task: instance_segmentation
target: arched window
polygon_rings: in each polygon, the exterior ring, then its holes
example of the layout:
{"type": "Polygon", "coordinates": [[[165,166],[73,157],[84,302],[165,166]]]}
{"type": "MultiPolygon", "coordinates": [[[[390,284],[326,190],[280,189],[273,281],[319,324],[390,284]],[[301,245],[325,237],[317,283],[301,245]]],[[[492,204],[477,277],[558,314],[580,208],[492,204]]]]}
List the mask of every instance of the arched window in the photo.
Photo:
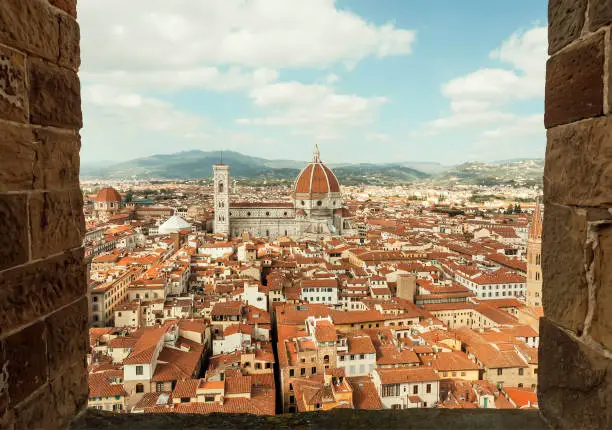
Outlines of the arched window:
{"type": "Polygon", "coordinates": [[[329,355],[325,355],[324,358],[324,363],[329,363],[329,355]]]}
{"type": "Polygon", "coordinates": [[[219,182],[218,187],[218,193],[223,193],[224,191],[224,184],[221,182],[219,182]]]}
{"type": "Polygon", "coordinates": [[[301,204],[303,207],[305,204],[305,203],[302,199],[301,204]]]}
{"type": "Polygon", "coordinates": [[[144,385],[140,383],[138,383],[135,388],[136,389],[136,393],[143,393],[144,391],[144,385]]]}

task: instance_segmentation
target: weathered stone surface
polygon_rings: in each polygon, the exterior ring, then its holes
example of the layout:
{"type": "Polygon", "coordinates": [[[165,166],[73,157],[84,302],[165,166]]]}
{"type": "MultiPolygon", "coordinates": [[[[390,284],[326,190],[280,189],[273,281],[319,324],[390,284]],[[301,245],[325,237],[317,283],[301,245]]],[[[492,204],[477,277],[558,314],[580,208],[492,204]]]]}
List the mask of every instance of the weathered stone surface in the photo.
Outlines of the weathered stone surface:
{"type": "Polygon", "coordinates": [[[549,0],[548,17],[548,36],[549,46],[548,51],[550,56],[579,37],[585,22],[585,14],[588,0],[549,0]]]}
{"type": "Polygon", "coordinates": [[[608,429],[612,424],[612,362],[567,334],[545,318],[540,318],[539,382],[538,391],[540,409],[553,428],[573,430],[584,429],[608,429]]]}
{"type": "Polygon", "coordinates": [[[547,203],[544,215],[542,245],[543,301],[545,315],[560,325],[580,334],[583,330],[588,304],[588,290],[584,260],[586,237],[586,214],[580,214],[576,209],[547,203]]]}
{"type": "Polygon", "coordinates": [[[86,407],[88,395],[88,387],[86,367],[83,358],[80,363],[76,364],[69,368],[62,374],[51,382],[51,390],[53,405],[57,417],[58,423],[57,428],[66,428],[77,413],[86,407]]]}
{"type": "Polygon", "coordinates": [[[612,3],[608,0],[590,0],[588,13],[589,17],[589,29],[592,31],[596,30],[608,24],[612,23],[612,3]]]}
{"type": "Polygon", "coordinates": [[[547,131],[547,146],[544,179],[544,193],[549,201],[567,205],[594,206],[602,206],[606,207],[612,205],[612,117],[601,117],[556,127],[547,131]]]}
{"type": "Polygon", "coordinates": [[[50,0],[50,3],[56,7],[60,9],[61,9],[75,18],[77,17],[77,0],[50,0]]]}
{"type": "Polygon", "coordinates": [[[24,195],[0,195],[0,270],[24,263],[28,260],[28,238],[27,223],[23,221],[27,218],[27,197],[24,195]]]}
{"type": "Polygon", "coordinates": [[[48,190],[72,188],[78,188],[79,184],[79,166],[80,136],[75,132],[65,132],[55,131],[48,129],[35,129],[34,134],[37,141],[37,156],[38,170],[41,176],[41,188],[48,190]]]}
{"type": "Polygon", "coordinates": [[[4,413],[8,410],[9,404],[8,381],[8,368],[6,360],[5,351],[5,345],[3,341],[0,341],[0,428],[5,428],[9,417],[4,413]]]}
{"type": "Polygon", "coordinates": [[[45,349],[45,326],[43,322],[38,322],[8,337],[5,342],[6,348],[6,355],[8,378],[8,387],[10,402],[11,406],[19,403],[41,386],[47,381],[47,363],[45,349]]]}
{"type": "Polygon", "coordinates": [[[78,77],[75,72],[35,58],[29,58],[27,62],[30,89],[29,94],[30,120],[33,124],[53,126],[68,128],[80,128],[82,124],[80,85],[78,77]]]}
{"type": "Polygon", "coordinates": [[[80,362],[82,364],[87,353],[88,341],[88,302],[85,296],[81,300],[55,313],[46,319],[47,331],[47,355],[50,378],[64,372],[76,363],[80,362]]]}
{"type": "Polygon", "coordinates": [[[40,174],[37,170],[36,162],[37,154],[37,148],[32,130],[27,126],[14,125],[7,123],[0,127],[0,165],[0,192],[7,191],[14,191],[29,190],[38,186],[39,184],[37,179],[40,174]]]}
{"type": "Polygon", "coordinates": [[[0,117],[4,119],[21,122],[27,122],[28,118],[28,97],[26,81],[25,59],[25,55],[16,51],[0,45],[0,117]]]}
{"type": "Polygon", "coordinates": [[[610,262],[612,262],[612,220],[592,227],[593,234],[597,236],[596,247],[593,251],[593,263],[594,285],[596,289],[595,298],[595,309],[590,330],[591,337],[608,349],[612,351],[612,320],[609,313],[612,308],[612,273],[610,270],[610,262]]]}
{"type": "Polygon", "coordinates": [[[175,428],[198,430],[213,429],[301,429],[321,430],[326,429],[385,429],[420,430],[441,429],[464,430],[500,430],[509,429],[540,430],[548,429],[537,411],[530,410],[466,409],[425,409],[385,410],[364,410],[336,409],[328,411],[269,416],[242,414],[223,414],[217,413],[202,415],[176,414],[119,414],[107,413],[90,409],[83,415],[77,418],[71,425],[71,430],[101,429],[130,430],[140,429],[155,430],[164,430],[175,428]]]}
{"type": "Polygon", "coordinates": [[[70,16],[61,14],[59,17],[60,27],[60,49],[59,64],[72,70],[77,71],[80,65],[80,29],[76,20],[70,16]]]}
{"type": "Polygon", "coordinates": [[[41,258],[72,248],[80,246],[84,232],[84,218],[82,210],[83,200],[79,189],[38,193],[30,196],[30,225],[32,249],[32,258],[36,259],[41,258]]]}
{"type": "Polygon", "coordinates": [[[50,60],[56,60],[59,55],[59,23],[56,15],[57,13],[48,3],[38,0],[2,0],[2,12],[0,16],[0,43],[5,44],[50,60]]]}
{"type": "Polygon", "coordinates": [[[86,271],[83,261],[83,253],[82,249],[29,265],[5,271],[0,273],[0,335],[34,319],[48,314],[59,308],[72,302],[86,293],[86,271]]]}
{"type": "Polygon", "coordinates": [[[61,428],[58,424],[58,413],[54,408],[50,386],[47,385],[25,402],[19,405],[16,409],[15,430],[44,429],[57,429],[61,428]]]}
{"type": "Polygon", "coordinates": [[[604,53],[604,33],[597,33],[550,58],[547,63],[545,101],[545,127],[549,128],[587,118],[603,115],[604,86],[603,81],[604,53]]]}

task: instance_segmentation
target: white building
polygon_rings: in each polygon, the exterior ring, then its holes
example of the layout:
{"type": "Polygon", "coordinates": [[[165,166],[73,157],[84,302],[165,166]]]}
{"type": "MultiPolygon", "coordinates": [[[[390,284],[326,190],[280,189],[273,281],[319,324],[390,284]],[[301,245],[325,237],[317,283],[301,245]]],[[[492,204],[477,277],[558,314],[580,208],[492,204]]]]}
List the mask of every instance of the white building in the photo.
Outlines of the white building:
{"type": "Polygon", "coordinates": [[[344,234],[354,234],[356,230],[347,210],[343,206],[339,183],[332,170],[323,164],[317,147],[315,146],[313,161],[302,170],[296,179],[290,201],[280,202],[230,202],[231,191],[229,187],[230,179],[229,166],[224,164],[214,165],[214,232],[234,236],[247,232],[255,236],[275,238],[279,236],[314,236],[344,234]]]}
{"type": "Polygon", "coordinates": [[[434,407],[439,400],[439,386],[440,378],[437,372],[430,367],[409,367],[407,368],[379,368],[374,370],[372,374],[372,378],[375,385],[384,408],[391,409],[424,408],[434,407]]]}

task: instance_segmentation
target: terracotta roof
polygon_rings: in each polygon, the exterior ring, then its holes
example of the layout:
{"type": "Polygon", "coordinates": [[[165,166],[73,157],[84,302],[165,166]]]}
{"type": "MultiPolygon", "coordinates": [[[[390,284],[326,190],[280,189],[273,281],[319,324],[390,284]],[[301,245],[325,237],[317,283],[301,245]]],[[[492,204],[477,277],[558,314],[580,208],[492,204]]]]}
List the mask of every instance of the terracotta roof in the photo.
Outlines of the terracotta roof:
{"type": "Polygon", "coordinates": [[[439,375],[431,368],[427,367],[411,367],[407,368],[379,368],[374,370],[379,374],[382,384],[393,384],[409,382],[431,381],[435,381],[440,379],[439,375]]]}
{"type": "Polygon", "coordinates": [[[348,379],[353,391],[353,403],[356,409],[382,409],[382,404],[375,385],[369,377],[349,377],[348,379]]]}
{"type": "Polygon", "coordinates": [[[109,380],[112,376],[114,380],[114,375],[105,372],[101,373],[89,374],[88,378],[89,394],[89,398],[100,397],[128,396],[122,384],[112,384],[109,380]]]}
{"type": "Polygon", "coordinates": [[[114,188],[108,187],[100,190],[96,197],[96,202],[122,202],[121,196],[114,188]]]}
{"type": "Polygon", "coordinates": [[[337,338],[336,330],[333,324],[326,320],[320,320],[316,322],[315,331],[315,337],[318,342],[336,342],[337,338]]]}
{"type": "Polygon", "coordinates": [[[439,352],[431,362],[432,367],[439,371],[455,371],[478,370],[479,366],[468,358],[468,357],[465,353],[458,351],[451,352],[439,352]]]}
{"type": "Polygon", "coordinates": [[[313,162],[304,168],[298,176],[295,183],[295,193],[305,193],[309,194],[314,193],[319,193],[340,192],[339,182],[333,172],[321,162],[313,162]]]}
{"type": "Polygon", "coordinates": [[[185,380],[178,380],[172,393],[173,397],[178,398],[184,398],[188,397],[191,398],[196,397],[196,391],[200,382],[199,379],[189,379],[185,380]]]}

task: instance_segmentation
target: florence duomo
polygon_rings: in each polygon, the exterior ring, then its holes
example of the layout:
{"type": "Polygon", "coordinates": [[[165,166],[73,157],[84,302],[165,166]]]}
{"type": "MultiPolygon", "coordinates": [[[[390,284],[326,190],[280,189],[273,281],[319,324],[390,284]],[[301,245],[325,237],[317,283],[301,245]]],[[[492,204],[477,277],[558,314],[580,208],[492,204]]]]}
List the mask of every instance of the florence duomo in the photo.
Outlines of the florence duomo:
{"type": "Polygon", "coordinates": [[[355,233],[355,226],[348,210],[344,207],[339,182],[333,171],[322,162],[318,146],[315,144],[312,162],[302,169],[295,181],[289,201],[248,203],[232,200],[230,184],[230,166],[222,163],[214,165],[214,233],[238,236],[245,232],[260,237],[275,238],[281,236],[317,237],[335,235],[350,235],[355,233]]]}

